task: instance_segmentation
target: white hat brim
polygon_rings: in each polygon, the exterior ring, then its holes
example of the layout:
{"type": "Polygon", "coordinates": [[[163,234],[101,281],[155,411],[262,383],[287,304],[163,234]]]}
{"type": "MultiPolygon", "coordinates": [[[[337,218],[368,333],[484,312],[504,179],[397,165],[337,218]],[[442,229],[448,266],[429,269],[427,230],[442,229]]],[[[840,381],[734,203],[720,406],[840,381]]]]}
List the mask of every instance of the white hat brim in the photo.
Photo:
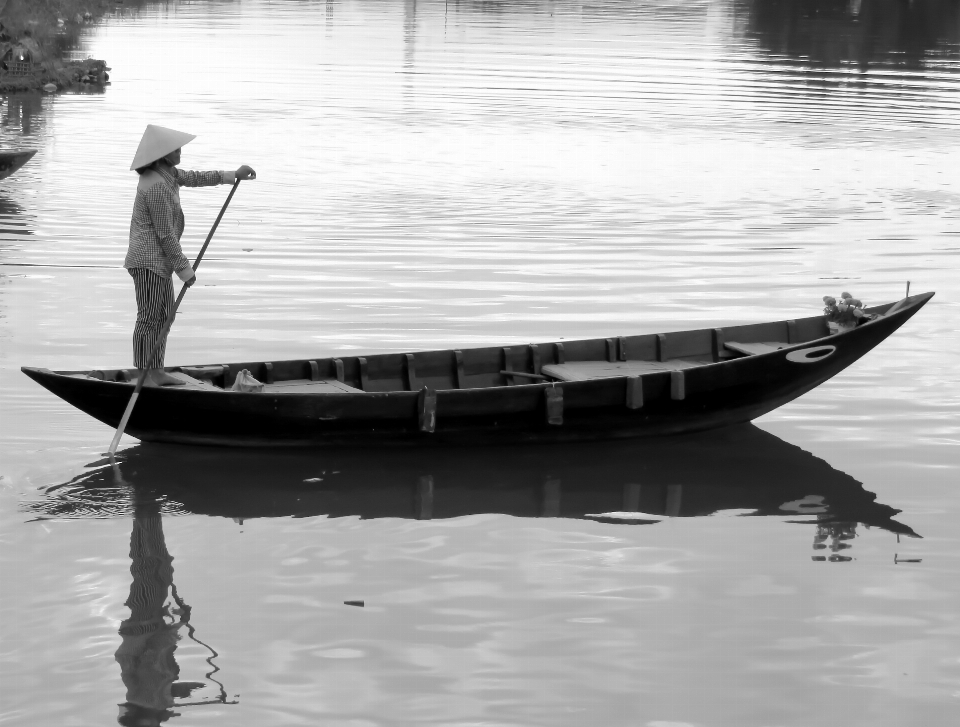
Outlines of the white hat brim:
{"type": "Polygon", "coordinates": [[[148,124],[145,130],[130,168],[131,171],[146,166],[180,148],[196,138],[196,136],[164,127],[148,124]]]}

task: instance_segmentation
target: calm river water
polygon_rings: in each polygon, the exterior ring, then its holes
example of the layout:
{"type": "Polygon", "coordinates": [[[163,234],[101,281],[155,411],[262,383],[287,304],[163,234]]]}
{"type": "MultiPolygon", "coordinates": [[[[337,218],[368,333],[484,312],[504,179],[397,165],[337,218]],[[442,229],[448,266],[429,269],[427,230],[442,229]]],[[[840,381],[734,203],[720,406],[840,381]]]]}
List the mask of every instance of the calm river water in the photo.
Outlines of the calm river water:
{"type": "MultiPolygon", "coordinates": [[[[626,2],[381,0],[322,2],[195,0],[123,8],[89,30],[77,55],[106,59],[113,71],[105,93],[7,96],[0,110],[2,148],[35,147],[38,155],[0,188],[0,725],[24,725],[174,724],[741,727],[954,726],[960,719],[960,273],[960,10],[949,0],[626,2]],[[128,366],[135,308],[130,277],[121,269],[136,178],[127,168],[147,122],[198,134],[184,150],[184,168],[256,167],[259,179],[241,185],[173,329],[167,363],[318,357],[340,351],[397,351],[639,333],[814,315],[823,295],[848,290],[872,304],[935,289],[933,301],[890,340],[834,380],[749,426],[692,437],[576,447],[431,452],[268,453],[124,444],[118,471],[102,459],[113,432],[27,380],[21,364],[59,369],[128,366]],[[590,515],[628,510],[647,513],[631,521],[590,515]]],[[[194,256],[227,192],[184,189],[187,253],[194,256]]]]}

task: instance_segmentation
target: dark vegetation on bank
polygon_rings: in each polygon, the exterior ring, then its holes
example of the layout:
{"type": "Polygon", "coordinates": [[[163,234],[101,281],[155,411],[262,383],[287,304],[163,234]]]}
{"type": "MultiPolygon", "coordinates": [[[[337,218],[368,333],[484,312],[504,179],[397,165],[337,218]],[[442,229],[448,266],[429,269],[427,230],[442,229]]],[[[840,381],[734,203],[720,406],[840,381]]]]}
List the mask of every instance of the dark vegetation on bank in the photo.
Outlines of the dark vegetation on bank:
{"type": "Polygon", "coordinates": [[[771,52],[785,57],[802,59],[814,67],[837,68],[853,65],[863,71],[876,66],[921,70],[938,57],[956,59],[960,54],[960,1],[952,0],[743,0],[736,5],[738,16],[744,19],[746,33],[771,52]]]}
{"type": "Polygon", "coordinates": [[[104,61],[89,59],[82,61],[63,61],[66,52],[77,47],[84,28],[99,21],[104,15],[118,8],[142,5],[144,0],[127,0],[119,2],[112,0],[0,0],[0,93],[45,89],[54,90],[86,85],[104,85],[109,79],[104,61]]]}

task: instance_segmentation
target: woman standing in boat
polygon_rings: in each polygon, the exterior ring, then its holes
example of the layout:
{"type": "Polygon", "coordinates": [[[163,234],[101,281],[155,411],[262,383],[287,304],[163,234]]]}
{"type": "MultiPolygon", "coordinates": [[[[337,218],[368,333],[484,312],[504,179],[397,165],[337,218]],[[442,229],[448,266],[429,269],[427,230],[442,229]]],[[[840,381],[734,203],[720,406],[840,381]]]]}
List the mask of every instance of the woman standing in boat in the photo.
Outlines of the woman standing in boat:
{"type": "Polygon", "coordinates": [[[235,171],[188,171],[177,168],[181,157],[181,147],[193,140],[196,136],[154,125],[147,125],[131,167],[140,175],[131,221],[128,252],[124,264],[134,282],[138,312],[133,336],[134,364],[139,369],[149,369],[145,386],[178,385],[184,383],[162,371],[166,340],[159,341],[162,328],[174,304],[172,273],[176,273],[188,288],[195,283],[196,277],[191,265],[180,248],[180,239],[184,229],[184,218],[179,199],[179,187],[211,186],[256,178],[254,170],[245,164],[235,171]]]}

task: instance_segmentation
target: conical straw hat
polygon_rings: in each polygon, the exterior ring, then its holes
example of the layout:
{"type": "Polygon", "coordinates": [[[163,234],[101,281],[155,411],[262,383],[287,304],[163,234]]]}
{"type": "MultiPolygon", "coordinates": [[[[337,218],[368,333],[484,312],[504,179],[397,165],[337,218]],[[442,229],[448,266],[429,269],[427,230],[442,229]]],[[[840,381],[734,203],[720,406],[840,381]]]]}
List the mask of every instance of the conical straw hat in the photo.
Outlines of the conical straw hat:
{"type": "Polygon", "coordinates": [[[196,138],[197,136],[155,125],[148,124],[141,140],[130,169],[134,170],[147,165],[175,151],[196,138]]]}

